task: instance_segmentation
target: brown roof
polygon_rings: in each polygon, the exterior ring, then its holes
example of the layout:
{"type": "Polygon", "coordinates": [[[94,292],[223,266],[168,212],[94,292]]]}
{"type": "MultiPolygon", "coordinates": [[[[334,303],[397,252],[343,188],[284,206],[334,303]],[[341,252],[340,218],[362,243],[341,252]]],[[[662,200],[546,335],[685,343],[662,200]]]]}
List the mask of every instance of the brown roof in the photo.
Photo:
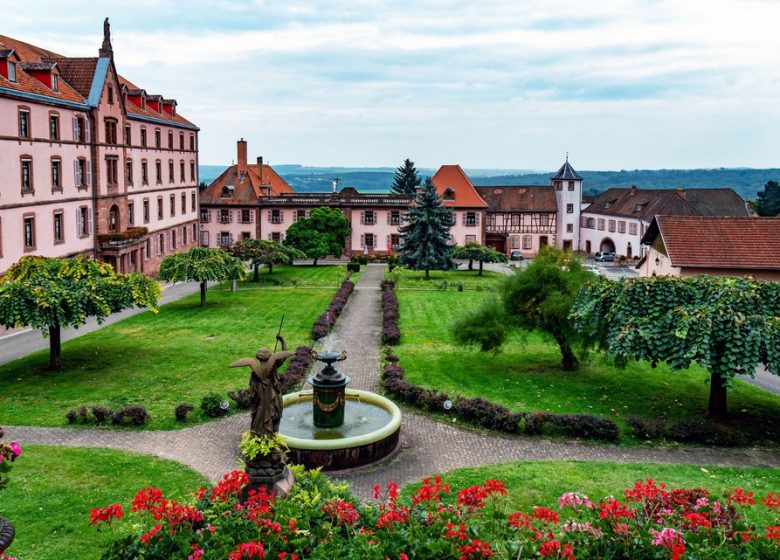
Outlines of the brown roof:
{"type": "Polygon", "coordinates": [[[47,58],[45,57],[41,60],[46,61],[56,62],[57,66],[60,71],[63,78],[79,93],[86,99],[89,95],[98,59],[97,57],[85,58],[87,57],[65,58],[61,57],[57,58],[47,58]]]}
{"type": "Polygon", "coordinates": [[[437,193],[444,198],[445,189],[451,188],[454,192],[454,200],[443,200],[443,205],[450,207],[467,207],[486,208],[488,205],[480,196],[468,177],[459,165],[442,165],[432,178],[432,181],[436,187],[437,193]]]}
{"type": "Polygon", "coordinates": [[[295,192],[289,184],[268,165],[264,163],[261,182],[259,167],[256,163],[247,166],[248,171],[241,182],[237,164],[229,167],[205,189],[201,192],[200,197],[201,204],[236,205],[246,205],[256,203],[260,197],[281,195],[295,192]],[[233,186],[230,196],[224,196],[226,186],[233,186]],[[269,185],[271,189],[270,193],[266,190],[269,185]]]}
{"type": "Polygon", "coordinates": [[[478,194],[488,203],[489,211],[498,212],[557,212],[557,205],[554,188],[550,186],[486,186],[476,187],[478,194]]]}
{"type": "Polygon", "coordinates": [[[718,217],[688,216],[657,216],[643,238],[643,242],[651,242],[660,234],[667,253],[674,267],[693,267],[766,270],[780,270],[780,218],[718,217]]]}
{"type": "Polygon", "coordinates": [[[633,188],[611,188],[597,195],[590,206],[582,212],[615,216],[639,218],[649,223],[657,215],[708,216],[750,216],[746,203],[736,192],[728,188],[662,189],[640,189],[633,188]]]}

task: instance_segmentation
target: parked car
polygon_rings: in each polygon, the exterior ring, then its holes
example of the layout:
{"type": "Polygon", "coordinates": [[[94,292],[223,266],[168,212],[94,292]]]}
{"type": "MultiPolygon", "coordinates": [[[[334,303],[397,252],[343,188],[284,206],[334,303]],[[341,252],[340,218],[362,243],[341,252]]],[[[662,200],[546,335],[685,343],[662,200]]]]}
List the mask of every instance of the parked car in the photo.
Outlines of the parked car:
{"type": "Polygon", "coordinates": [[[522,252],[518,250],[512,250],[510,254],[510,260],[516,261],[520,261],[524,260],[524,258],[522,252]]]}
{"type": "Polygon", "coordinates": [[[610,251],[606,251],[602,252],[595,252],[594,258],[596,262],[613,262],[615,259],[615,253],[610,251]]]}

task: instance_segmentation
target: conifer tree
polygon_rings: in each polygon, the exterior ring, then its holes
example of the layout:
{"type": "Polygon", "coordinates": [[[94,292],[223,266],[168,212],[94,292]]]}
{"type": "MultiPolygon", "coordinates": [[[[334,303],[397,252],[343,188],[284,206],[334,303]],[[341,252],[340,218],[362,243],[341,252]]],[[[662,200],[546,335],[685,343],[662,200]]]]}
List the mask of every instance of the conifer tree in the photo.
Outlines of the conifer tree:
{"type": "Polygon", "coordinates": [[[407,158],[397,169],[394,176],[394,181],[390,191],[393,194],[416,194],[417,189],[421,184],[421,180],[413,162],[407,158]]]}
{"type": "Polygon", "coordinates": [[[454,223],[454,214],[449,208],[442,206],[442,201],[429,177],[423,187],[418,193],[407,217],[407,224],[399,228],[401,235],[400,257],[399,263],[416,270],[425,270],[425,278],[429,279],[429,270],[434,269],[440,269],[447,270],[455,266],[451,259],[451,248],[449,244],[450,230],[454,223]]]}

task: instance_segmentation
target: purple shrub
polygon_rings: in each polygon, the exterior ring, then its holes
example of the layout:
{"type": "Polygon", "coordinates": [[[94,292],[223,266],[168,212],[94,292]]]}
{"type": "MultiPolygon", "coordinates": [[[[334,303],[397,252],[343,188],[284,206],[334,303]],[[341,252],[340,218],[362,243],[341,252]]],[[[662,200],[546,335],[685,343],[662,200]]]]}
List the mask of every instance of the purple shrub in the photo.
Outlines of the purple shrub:
{"type": "Polygon", "coordinates": [[[388,345],[396,345],[400,340],[401,334],[398,325],[399,314],[397,297],[395,293],[395,284],[391,281],[383,281],[381,285],[382,291],[382,343],[388,345]]]}
{"type": "Polygon", "coordinates": [[[347,279],[345,279],[331,301],[327,310],[316,319],[312,328],[312,339],[316,341],[326,336],[332,328],[345,307],[354,288],[354,283],[347,279]]]}

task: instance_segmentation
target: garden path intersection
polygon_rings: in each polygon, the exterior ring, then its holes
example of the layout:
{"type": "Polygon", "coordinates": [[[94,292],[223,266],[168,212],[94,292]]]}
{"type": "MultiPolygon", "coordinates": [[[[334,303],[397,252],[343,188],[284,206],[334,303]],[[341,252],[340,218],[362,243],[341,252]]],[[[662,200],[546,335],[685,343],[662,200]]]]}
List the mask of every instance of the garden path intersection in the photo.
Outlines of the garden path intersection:
{"type": "MultiPolygon", "coordinates": [[[[400,449],[391,458],[363,469],[333,473],[332,478],[350,482],[360,499],[370,499],[374,484],[384,485],[389,479],[403,485],[431,474],[457,468],[491,464],[514,460],[561,460],[610,461],[626,463],[669,463],[719,466],[780,468],[780,453],[774,450],[631,446],[608,445],[550,441],[539,438],[505,437],[470,429],[463,429],[445,421],[438,421],[405,408],[401,430],[400,449]]],[[[238,443],[249,422],[247,414],[238,414],[219,421],[174,431],[116,431],[108,430],[6,426],[6,437],[27,443],[122,449],[177,461],[215,481],[226,472],[239,466],[238,443]]],[[[378,389],[380,366],[381,297],[380,286],[384,271],[384,265],[368,265],[336,326],[335,337],[350,353],[340,368],[352,378],[351,388],[374,391],[378,389]]]]}

